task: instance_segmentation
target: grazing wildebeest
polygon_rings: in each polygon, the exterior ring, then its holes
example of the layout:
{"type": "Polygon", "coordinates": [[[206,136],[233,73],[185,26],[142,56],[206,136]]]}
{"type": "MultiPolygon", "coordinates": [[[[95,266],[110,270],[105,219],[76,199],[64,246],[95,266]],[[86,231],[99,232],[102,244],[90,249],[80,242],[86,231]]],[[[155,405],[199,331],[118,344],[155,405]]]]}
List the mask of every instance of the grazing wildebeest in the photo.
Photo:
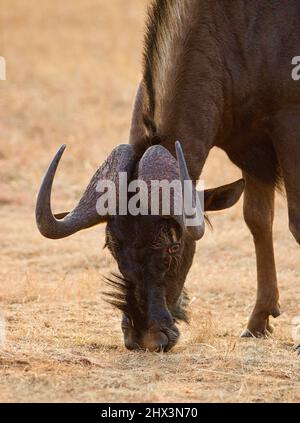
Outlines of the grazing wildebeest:
{"type": "MultiPolygon", "coordinates": [[[[292,58],[300,54],[300,0],[284,2],[265,0],[155,0],[149,10],[144,53],[143,78],[138,89],[133,113],[129,144],[117,147],[96,173],[77,207],[72,212],[53,216],[50,205],[50,194],[55,171],[63,151],[59,151],[49,168],[41,187],[37,203],[37,224],[42,234],[49,238],[62,238],[102,222],[106,222],[106,244],[118,264],[121,275],[110,280],[119,289],[112,302],[123,311],[122,326],[126,347],[130,349],[141,348],[166,351],[174,346],[179,336],[175,321],[186,319],[185,306],[187,302],[184,283],[193,260],[196,240],[201,239],[204,227],[187,230],[183,220],[162,216],[101,216],[97,214],[95,205],[97,198],[95,187],[98,180],[105,178],[114,181],[119,171],[126,172],[131,179],[171,179],[178,174],[174,142],[180,139],[185,153],[187,166],[191,180],[196,181],[200,175],[211,148],[215,146],[224,150],[234,164],[242,170],[244,178],[229,185],[205,191],[205,211],[225,209],[235,204],[244,190],[244,218],[254,238],[257,262],[257,300],[243,336],[264,336],[273,331],[268,318],[280,316],[279,295],[277,285],[272,236],[275,188],[283,183],[286,188],[291,231],[299,244],[300,240],[300,113],[300,84],[292,80],[292,58]]],[[[183,157],[179,165],[184,168],[183,157]]]]}

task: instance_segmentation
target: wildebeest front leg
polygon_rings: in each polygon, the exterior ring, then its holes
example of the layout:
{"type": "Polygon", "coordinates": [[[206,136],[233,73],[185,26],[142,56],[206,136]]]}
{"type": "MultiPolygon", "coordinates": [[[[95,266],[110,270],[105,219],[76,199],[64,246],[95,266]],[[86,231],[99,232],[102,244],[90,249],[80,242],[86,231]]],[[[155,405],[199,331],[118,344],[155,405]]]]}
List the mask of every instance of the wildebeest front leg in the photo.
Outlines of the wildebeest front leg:
{"type": "Polygon", "coordinates": [[[277,317],[280,315],[279,302],[279,296],[274,255],[272,228],[274,216],[274,187],[260,182],[245,174],[244,176],[246,184],[244,198],[244,218],[253,236],[255,246],[257,266],[257,297],[255,306],[248,323],[247,328],[241,335],[243,337],[254,337],[265,336],[273,330],[269,322],[269,316],[277,317]]]}

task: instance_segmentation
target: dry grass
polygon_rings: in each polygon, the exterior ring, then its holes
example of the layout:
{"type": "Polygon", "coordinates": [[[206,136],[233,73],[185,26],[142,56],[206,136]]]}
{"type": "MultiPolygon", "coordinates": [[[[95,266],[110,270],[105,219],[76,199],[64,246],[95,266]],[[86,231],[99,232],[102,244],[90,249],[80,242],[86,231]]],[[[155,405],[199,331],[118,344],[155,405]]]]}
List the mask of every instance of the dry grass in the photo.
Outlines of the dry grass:
{"type": "MultiPolygon", "coordinates": [[[[213,218],[214,228],[199,245],[194,265],[187,282],[192,300],[190,327],[182,325],[182,340],[174,350],[167,354],[129,353],[124,349],[119,326],[119,313],[103,302],[101,274],[107,274],[115,265],[102,247],[104,239],[103,226],[61,241],[44,240],[38,233],[34,221],[34,200],[41,176],[50,158],[59,145],[65,142],[68,146],[55,188],[55,208],[62,211],[74,204],[93,172],[114,145],[127,140],[132,101],[139,76],[145,0],[110,0],[42,1],[0,0],[0,54],[6,57],[8,81],[0,83],[0,223],[1,227],[0,288],[0,305],[7,324],[7,340],[0,348],[0,401],[202,401],[300,401],[300,359],[292,352],[291,319],[300,313],[300,296],[299,251],[287,229],[285,200],[278,199],[275,235],[277,261],[284,314],[275,322],[276,330],[273,340],[242,340],[237,337],[245,325],[255,297],[255,265],[252,241],[242,219],[241,204],[229,211],[213,218]]],[[[239,171],[217,150],[211,156],[205,171],[207,185],[219,184],[239,177],[239,171]]]]}

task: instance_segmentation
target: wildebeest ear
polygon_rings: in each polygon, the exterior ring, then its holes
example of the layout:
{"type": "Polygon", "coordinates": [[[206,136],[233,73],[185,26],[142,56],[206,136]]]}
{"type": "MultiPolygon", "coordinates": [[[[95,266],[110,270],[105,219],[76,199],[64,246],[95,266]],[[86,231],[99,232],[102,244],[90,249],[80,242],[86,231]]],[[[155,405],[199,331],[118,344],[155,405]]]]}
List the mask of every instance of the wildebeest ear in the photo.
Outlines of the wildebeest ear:
{"type": "Polygon", "coordinates": [[[215,211],[229,208],[236,204],[240,198],[244,190],[245,185],[244,178],[239,180],[233,183],[215,188],[206,190],[205,189],[204,196],[205,211],[215,211]]]}

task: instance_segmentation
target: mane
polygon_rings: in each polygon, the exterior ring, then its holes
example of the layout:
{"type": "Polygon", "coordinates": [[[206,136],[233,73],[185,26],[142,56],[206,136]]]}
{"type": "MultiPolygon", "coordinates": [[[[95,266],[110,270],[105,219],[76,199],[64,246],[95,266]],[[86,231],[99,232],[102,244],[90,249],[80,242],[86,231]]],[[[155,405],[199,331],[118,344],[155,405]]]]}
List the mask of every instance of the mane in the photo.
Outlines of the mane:
{"type": "Polygon", "coordinates": [[[181,68],[179,63],[184,63],[183,58],[187,51],[187,44],[191,28],[191,23],[196,10],[199,6],[199,0],[154,0],[149,6],[144,49],[144,79],[145,89],[147,96],[147,109],[146,113],[147,119],[146,125],[151,127],[149,120],[152,120],[152,127],[159,125],[163,116],[164,111],[172,93],[174,93],[174,86],[180,77],[181,68]]]}

